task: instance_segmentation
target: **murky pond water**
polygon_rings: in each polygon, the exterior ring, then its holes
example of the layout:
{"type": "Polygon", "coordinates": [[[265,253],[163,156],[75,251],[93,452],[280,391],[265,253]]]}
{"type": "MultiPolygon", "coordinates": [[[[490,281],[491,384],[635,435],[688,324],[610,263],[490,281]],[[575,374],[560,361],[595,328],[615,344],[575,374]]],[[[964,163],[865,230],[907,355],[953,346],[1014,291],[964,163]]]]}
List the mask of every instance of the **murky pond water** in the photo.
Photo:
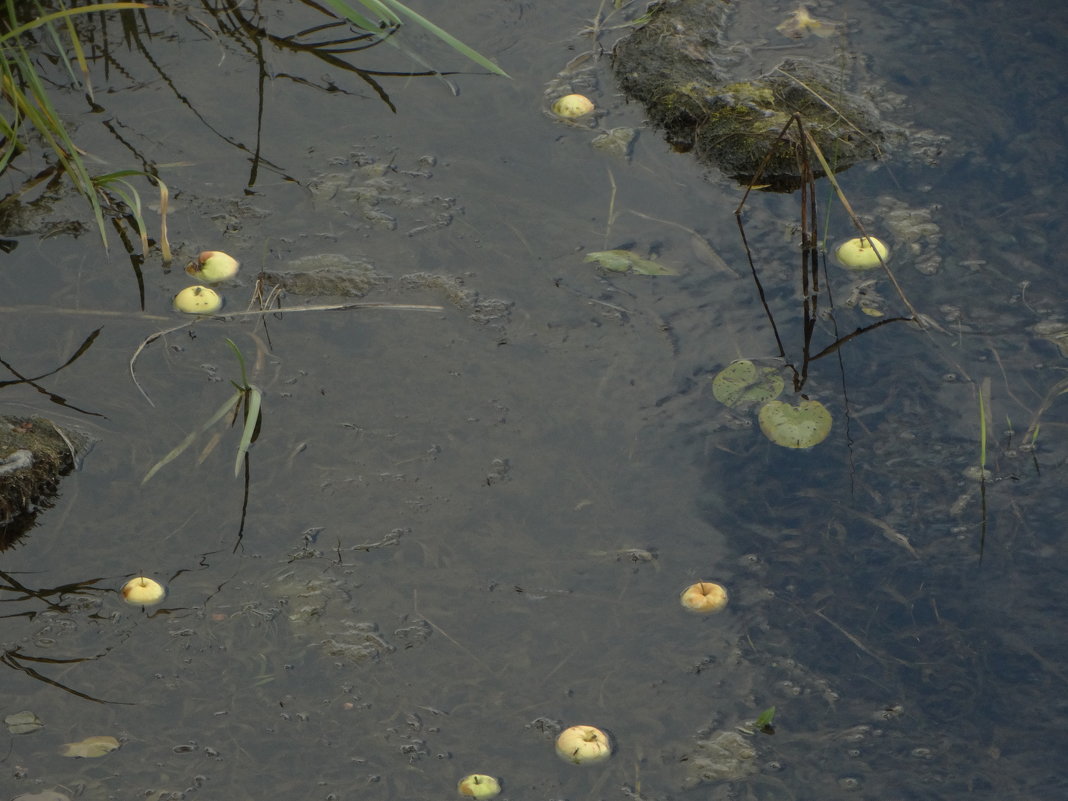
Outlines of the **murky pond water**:
{"type": "MultiPolygon", "coordinates": [[[[125,38],[116,17],[96,21],[95,114],[75,91],[60,98],[86,151],[110,170],[152,162],[173,193],[174,266],[128,258],[115,237],[109,260],[92,236],[45,235],[84,210],[70,197],[11,234],[0,282],[4,362],[34,377],[63,365],[96,328],[102,330],[81,358],[38,384],[3,386],[5,413],[41,415],[88,430],[99,442],[34,529],[2,557],[4,715],[30,709],[45,728],[11,736],[0,780],[4,798],[52,790],[88,798],[446,798],[470,771],[501,775],[507,798],[1056,798],[1068,787],[1064,565],[1066,459],[1064,214],[1060,210],[1064,18],[1056,4],[868,3],[819,3],[812,14],[832,21],[892,117],[924,146],[838,176],[857,214],[893,247],[891,267],[928,327],[887,323],[811,364],[804,392],[833,413],[832,436],[812,450],[790,451],[765,440],[752,414],[728,410],[711,395],[711,377],[738,357],[783,364],[734,222],[743,190],[671,149],[616,92],[606,58],[573,62],[641,9],[599,18],[597,3],[481,3],[419,8],[499,62],[513,76],[373,77],[237,32],[235,16],[208,3],[148,13],[125,38]],[[180,324],[170,300],[189,280],[180,268],[201,249],[222,249],[242,259],[242,273],[221,288],[231,312],[246,307],[258,271],[282,277],[288,307],[358,301],[434,306],[432,310],[364,308],[203,321],[137,347],[154,333],[180,324]],[[264,400],[261,433],[235,479],[236,431],[216,427],[142,486],[144,473],[223,404],[241,372],[225,338],[239,346],[264,400]],[[579,770],[553,755],[554,732],[573,722],[607,727],[618,745],[610,762],[579,770]],[[603,112],[589,128],[545,115],[546,91],[570,62],[603,112]],[[624,247],[674,269],[668,277],[598,272],[585,253],[624,247]],[[705,618],[681,610],[677,594],[698,578],[724,582],[732,598],[726,612],[705,618]],[[117,588],[139,571],[168,583],[167,601],[147,612],[122,603],[117,588]],[[111,734],[123,747],[99,759],[65,759],[60,744],[111,734]],[[598,130],[639,129],[628,158],[592,147],[598,130]],[[774,735],[754,732],[753,720],[774,705],[774,735]],[[985,411],[987,481],[976,481],[985,411]],[[329,270],[330,284],[299,283],[309,268],[329,270]]],[[[757,195],[746,200],[745,228],[788,360],[802,364],[797,195],[757,195]]],[[[829,258],[824,277],[836,307],[816,320],[812,353],[870,322],[907,311],[886,278],[848,274],[829,258]]],[[[813,44],[775,31],[796,6],[764,0],[741,13],[734,37],[762,59],[813,44]]],[[[307,6],[281,5],[244,13],[280,37],[323,21],[307,6]]],[[[364,70],[410,69],[401,52],[384,45],[346,58],[364,70]]],[[[831,244],[851,235],[847,217],[821,185],[821,222],[831,244]]],[[[442,45],[415,37],[410,44],[437,64],[468,67],[442,45]]]]}

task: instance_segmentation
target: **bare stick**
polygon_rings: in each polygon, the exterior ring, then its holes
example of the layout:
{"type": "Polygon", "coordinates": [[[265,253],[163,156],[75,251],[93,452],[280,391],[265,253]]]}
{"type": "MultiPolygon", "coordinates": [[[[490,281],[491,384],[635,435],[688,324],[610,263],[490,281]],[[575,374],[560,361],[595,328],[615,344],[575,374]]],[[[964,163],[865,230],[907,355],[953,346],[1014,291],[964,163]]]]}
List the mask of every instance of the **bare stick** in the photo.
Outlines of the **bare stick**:
{"type": "Polygon", "coordinates": [[[877,257],[886,274],[897,292],[899,297],[908,309],[915,323],[923,328],[927,326],[926,318],[922,318],[910,301],[893,273],[884,260],[879,249],[875,246],[842,190],[820,148],[811,135],[806,130],[805,135],[807,141],[823,167],[827,178],[834,188],[838,198],[854,225],[877,257]]]}
{"type": "Polygon", "coordinates": [[[142,341],[133,354],[129,362],[129,369],[131,377],[135,386],[150,405],[154,407],[154,403],[137,380],[135,372],[135,362],[143,350],[150,344],[157,339],[169,333],[181,330],[194,324],[197,321],[194,319],[172,328],[156,332],[142,341]]]}
{"type": "Polygon", "coordinates": [[[443,307],[439,306],[415,304],[358,303],[296,307],[284,310],[272,309],[252,310],[205,318],[196,318],[174,327],[154,333],[142,341],[130,359],[129,368],[131,377],[138,390],[150,405],[154,407],[154,403],[137,380],[135,372],[135,362],[144,349],[158,338],[190,326],[203,319],[211,319],[223,321],[229,318],[256,316],[278,313],[289,313],[319,311],[329,311],[372,308],[390,310],[415,311],[442,311],[443,307]]]}

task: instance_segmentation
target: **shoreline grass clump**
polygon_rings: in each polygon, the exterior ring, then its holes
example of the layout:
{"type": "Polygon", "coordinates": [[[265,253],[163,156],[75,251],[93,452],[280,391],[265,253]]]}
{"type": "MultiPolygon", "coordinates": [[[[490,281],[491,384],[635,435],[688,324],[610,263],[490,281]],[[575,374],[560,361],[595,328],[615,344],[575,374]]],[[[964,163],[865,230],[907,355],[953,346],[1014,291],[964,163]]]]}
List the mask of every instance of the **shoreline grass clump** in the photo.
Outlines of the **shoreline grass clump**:
{"type": "MultiPolygon", "coordinates": [[[[95,105],[88,64],[94,57],[84,45],[74,21],[86,15],[149,9],[153,6],[139,2],[101,2],[70,8],[61,0],[58,9],[45,12],[41,5],[2,0],[0,7],[0,176],[4,175],[21,155],[37,150],[46,166],[31,171],[15,190],[0,199],[0,207],[17,202],[41,183],[64,176],[87,203],[104,250],[108,251],[108,224],[114,225],[125,241],[125,225],[135,232],[145,257],[151,247],[139,192],[129,179],[141,175],[158,189],[160,197],[160,231],[157,243],[165,265],[172,261],[166,222],[170,192],[153,168],[120,170],[93,176],[87,165],[86,152],[79,147],[70,128],[53,103],[54,85],[42,67],[41,59],[63,66],[73,87],[81,88],[90,104],[95,105]]],[[[470,46],[397,0],[360,0],[356,5],[339,0],[326,0],[323,7],[309,3],[325,14],[368,34],[376,44],[386,40],[422,64],[422,57],[397,43],[395,34],[409,22],[426,31],[490,73],[509,78],[505,71],[470,46]]],[[[427,74],[441,75],[436,69],[427,74]]]]}
{"type": "MultiPolygon", "coordinates": [[[[52,42],[72,81],[81,85],[88,97],[92,98],[86,55],[73,23],[77,15],[148,8],[144,3],[130,2],[102,3],[53,11],[21,22],[15,0],[7,0],[0,15],[0,176],[10,168],[14,159],[39,141],[54,163],[25,182],[19,191],[0,201],[5,202],[26,192],[43,181],[60,174],[67,176],[75,189],[86,199],[105,250],[107,246],[106,208],[111,211],[119,199],[123,202],[142,243],[142,251],[148,253],[148,239],[137,190],[123,179],[136,174],[145,175],[159,186],[161,197],[161,216],[165,219],[168,192],[164,184],[155,176],[134,169],[92,177],[86,165],[83,152],[75,142],[69,128],[56,109],[33,54],[45,39],[52,42]]],[[[164,222],[160,242],[165,260],[170,260],[164,222]]]]}

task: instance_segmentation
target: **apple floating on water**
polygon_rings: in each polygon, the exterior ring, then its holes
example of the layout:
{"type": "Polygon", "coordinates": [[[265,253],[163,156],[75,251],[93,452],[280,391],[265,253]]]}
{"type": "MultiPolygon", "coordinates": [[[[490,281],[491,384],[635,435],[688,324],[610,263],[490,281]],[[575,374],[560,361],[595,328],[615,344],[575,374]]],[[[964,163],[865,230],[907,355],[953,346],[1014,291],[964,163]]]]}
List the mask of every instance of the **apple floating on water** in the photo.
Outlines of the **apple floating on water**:
{"type": "Polygon", "coordinates": [[[461,779],[457,786],[460,795],[481,800],[495,797],[501,792],[501,786],[499,780],[492,776],[485,774],[471,774],[461,779]]]}
{"type": "Polygon", "coordinates": [[[240,264],[236,259],[221,251],[202,251],[195,261],[189,263],[186,268],[187,273],[207,283],[217,283],[233,277],[238,271],[240,264]]]}
{"type": "Polygon", "coordinates": [[[596,727],[588,725],[575,725],[566,729],[558,735],[556,742],[556,752],[562,759],[577,765],[586,765],[599,763],[609,758],[612,752],[612,743],[607,733],[596,727]]]}
{"type": "Polygon", "coordinates": [[[145,576],[136,576],[125,583],[121,590],[122,596],[127,603],[144,606],[153,605],[162,601],[166,594],[164,586],[158,582],[145,576]]]}
{"type": "Polygon", "coordinates": [[[880,266],[880,258],[885,262],[889,256],[889,248],[880,240],[874,237],[857,237],[849,240],[840,245],[836,251],[836,256],[839,262],[847,268],[857,270],[867,270],[880,266]]]}
{"type": "Polygon", "coordinates": [[[680,595],[680,601],[683,607],[691,611],[705,614],[719,612],[727,606],[728,596],[725,588],[720,584],[709,581],[702,581],[693,584],[686,588],[680,595]]]}
{"type": "Polygon", "coordinates": [[[185,288],[175,296],[173,303],[175,309],[183,313],[204,315],[217,313],[223,305],[222,297],[209,287],[196,285],[185,288]]]}
{"type": "Polygon", "coordinates": [[[553,113],[561,117],[569,119],[573,119],[585,116],[591,113],[595,110],[595,105],[590,99],[580,94],[570,94],[556,100],[551,106],[553,113]]]}

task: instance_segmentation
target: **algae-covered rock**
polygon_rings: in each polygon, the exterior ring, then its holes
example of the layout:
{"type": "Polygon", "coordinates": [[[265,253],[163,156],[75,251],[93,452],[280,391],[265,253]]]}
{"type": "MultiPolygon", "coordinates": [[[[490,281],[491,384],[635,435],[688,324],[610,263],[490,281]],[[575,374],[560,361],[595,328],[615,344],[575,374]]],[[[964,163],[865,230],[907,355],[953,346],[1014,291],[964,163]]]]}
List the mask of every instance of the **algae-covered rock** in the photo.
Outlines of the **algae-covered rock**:
{"type": "MultiPolygon", "coordinates": [[[[645,23],[615,45],[612,64],[620,86],[629,98],[642,102],[651,121],[662,129],[670,145],[681,151],[692,151],[702,163],[717,167],[736,180],[747,183],[753,180],[774,190],[789,191],[799,186],[798,145],[802,139],[794,125],[780,141],[779,137],[793,113],[799,114],[808,133],[814,138],[835,171],[878,156],[885,136],[875,106],[858,94],[843,91],[844,76],[840,65],[799,58],[786,59],[768,69],[766,64],[739,57],[740,49],[727,41],[725,34],[733,9],[728,0],[663,0],[652,7],[645,23]]],[[[823,175],[818,161],[811,159],[813,173],[823,175]]]]}
{"type": "Polygon", "coordinates": [[[37,417],[27,418],[3,416],[0,420],[0,551],[13,544],[34,525],[39,512],[51,506],[56,494],[60,478],[72,470],[91,445],[91,440],[86,434],[70,429],[62,429],[49,420],[37,417]]]}

